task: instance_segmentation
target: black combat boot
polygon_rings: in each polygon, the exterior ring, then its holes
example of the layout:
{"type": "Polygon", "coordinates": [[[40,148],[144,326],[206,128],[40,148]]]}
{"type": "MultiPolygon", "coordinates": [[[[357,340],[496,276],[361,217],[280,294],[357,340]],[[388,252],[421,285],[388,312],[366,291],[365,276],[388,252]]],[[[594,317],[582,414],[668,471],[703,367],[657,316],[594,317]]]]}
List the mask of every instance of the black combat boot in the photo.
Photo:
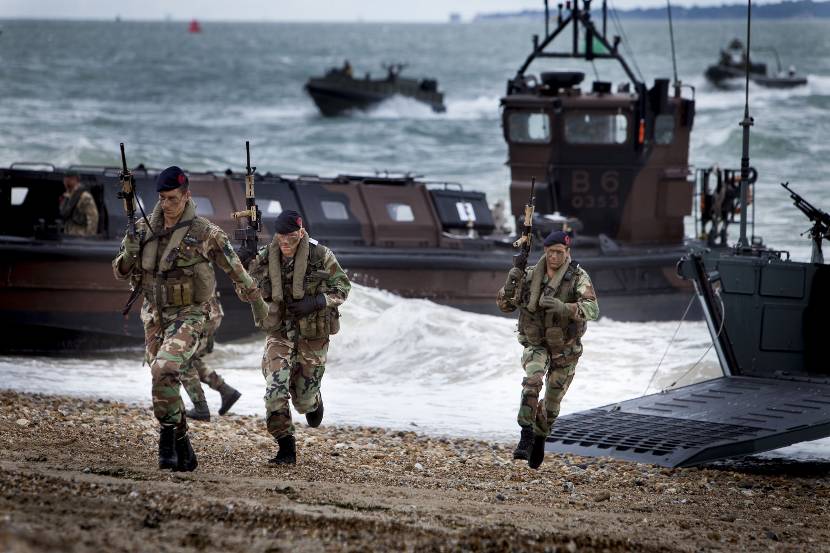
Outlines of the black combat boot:
{"type": "Polygon", "coordinates": [[[159,444],[159,469],[166,470],[176,470],[178,463],[178,458],[176,448],[176,427],[172,425],[162,425],[160,429],[159,444]]]}
{"type": "Polygon", "coordinates": [[[292,465],[296,464],[296,442],[293,435],[289,435],[277,440],[279,448],[278,454],[267,462],[270,464],[279,465],[289,464],[292,465]]]}
{"type": "Polygon", "coordinates": [[[186,411],[186,416],[188,419],[204,421],[210,421],[210,413],[209,408],[206,401],[203,401],[194,403],[194,408],[186,411]]]}
{"type": "Polygon", "coordinates": [[[545,452],[546,437],[544,436],[534,435],[533,439],[533,443],[528,462],[528,466],[531,468],[536,469],[543,463],[545,452]]]}
{"type": "Polygon", "coordinates": [[[520,439],[513,453],[513,459],[520,460],[526,460],[529,458],[530,452],[533,442],[533,431],[531,426],[522,426],[521,429],[520,439]]]}
{"type": "Polygon", "coordinates": [[[225,415],[228,411],[237,401],[241,397],[241,393],[232,387],[223,382],[218,391],[220,393],[222,402],[218,414],[220,415],[225,415]]]}
{"type": "Polygon", "coordinates": [[[314,428],[319,427],[323,418],[324,410],[323,401],[320,395],[319,400],[318,407],[314,410],[305,414],[306,419],[309,426],[314,428]]]}
{"type": "Polygon", "coordinates": [[[187,434],[185,434],[176,439],[175,448],[178,459],[178,462],[175,471],[188,472],[195,470],[197,468],[198,464],[195,452],[187,434]]]}

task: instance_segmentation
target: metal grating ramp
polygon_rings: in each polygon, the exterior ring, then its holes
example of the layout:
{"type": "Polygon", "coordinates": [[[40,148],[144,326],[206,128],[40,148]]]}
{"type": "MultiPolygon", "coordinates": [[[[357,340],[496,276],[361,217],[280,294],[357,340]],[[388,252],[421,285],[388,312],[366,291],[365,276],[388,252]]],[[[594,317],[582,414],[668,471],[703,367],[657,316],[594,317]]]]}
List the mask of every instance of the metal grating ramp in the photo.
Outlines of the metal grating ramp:
{"type": "Polygon", "coordinates": [[[689,466],[716,459],[765,451],[804,441],[830,436],[830,382],[823,380],[817,382],[745,377],[723,377],[670,391],[642,397],[557,418],[545,449],[550,452],[569,453],[586,456],[603,456],[670,467],[689,466]]]}

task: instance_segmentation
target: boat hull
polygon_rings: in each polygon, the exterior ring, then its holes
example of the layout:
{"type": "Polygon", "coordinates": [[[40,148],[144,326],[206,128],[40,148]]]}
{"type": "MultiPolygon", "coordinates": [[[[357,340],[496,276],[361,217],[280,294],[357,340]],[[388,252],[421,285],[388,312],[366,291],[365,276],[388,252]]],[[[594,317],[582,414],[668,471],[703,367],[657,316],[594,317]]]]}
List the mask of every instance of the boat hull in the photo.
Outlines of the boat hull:
{"type": "MultiPolygon", "coordinates": [[[[71,240],[52,242],[20,239],[0,240],[0,270],[5,277],[0,285],[0,352],[81,350],[140,346],[143,342],[143,329],[139,317],[139,303],[125,317],[121,313],[129,293],[127,283],[113,279],[111,261],[119,242],[71,240]]],[[[355,282],[386,289],[405,297],[427,298],[438,303],[478,313],[501,315],[495,304],[495,292],[502,286],[512,260],[512,248],[502,247],[487,251],[443,251],[435,248],[413,249],[352,248],[335,249],[339,260],[355,282]]],[[[615,320],[634,321],[680,319],[692,291],[690,285],[675,276],[674,265],[685,250],[679,248],[609,256],[588,250],[577,259],[588,271],[597,290],[602,314],[615,320]]],[[[237,299],[229,279],[219,271],[217,277],[226,315],[217,335],[218,342],[239,339],[256,333],[248,305],[237,299]]]]}
{"type": "Polygon", "coordinates": [[[393,96],[398,95],[411,98],[428,105],[436,112],[444,112],[443,93],[423,90],[419,87],[418,81],[412,79],[378,80],[361,80],[342,77],[330,78],[311,78],[304,87],[324,116],[338,116],[355,109],[366,110],[393,96]]]}

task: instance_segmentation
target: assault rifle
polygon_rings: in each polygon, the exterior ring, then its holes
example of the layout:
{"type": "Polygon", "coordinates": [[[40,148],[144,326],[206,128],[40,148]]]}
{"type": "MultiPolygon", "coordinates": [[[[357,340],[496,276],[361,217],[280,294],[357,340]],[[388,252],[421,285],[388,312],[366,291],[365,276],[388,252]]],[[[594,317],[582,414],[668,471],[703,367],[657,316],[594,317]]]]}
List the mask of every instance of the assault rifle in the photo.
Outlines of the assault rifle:
{"type": "Polygon", "coordinates": [[[122,165],[122,169],[119,176],[120,180],[121,190],[117,195],[118,198],[123,200],[124,208],[127,215],[127,232],[131,239],[135,239],[137,234],[135,208],[135,181],[132,173],[128,168],[126,160],[124,143],[120,143],[120,150],[122,165]]]}
{"type": "Polygon", "coordinates": [[[241,243],[238,254],[243,265],[247,265],[249,261],[255,257],[257,252],[258,238],[258,233],[261,228],[261,218],[262,214],[257,205],[254,184],[256,167],[251,168],[249,141],[245,141],[247,162],[246,165],[246,210],[231,213],[232,217],[238,219],[246,216],[248,220],[245,228],[235,230],[234,234],[234,238],[241,241],[241,243]]]}
{"type": "MultiPolygon", "coordinates": [[[[120,143],[120,150],[122,165],[122,169],[119,176],[120,180],[121,189],[116,196],[123,200],[124,208],[127,215],[127,234],[131,240],[141,240],[136,228],[135,199],[135,181],[132,173],[128,168],[126,160],[124,143],[120,143]]],[[[141,276],[138,281],[134,282],[130,295],[121,313],[126,317],[135,302],[141,293],[141,276]]],[[[139,252],[139,261],[141,256],[139,252]]]]}
{"type": "MultiPolygon", "coordinates": [[[[524,219],[521,232],[521,236],[514,242],[513,246],[521,250],[513,256],[513,266],[524,271],[527,265],[528,259],[532,245],[532,224],[535,207],[535,177],[532,177],[529,201],[524,208],[524,219]]],[[[516,291],[514,299],[518,300],[522,297],[524,277],[516,285],[516,291]]]]}
{"type": "Polygon", "coordinates": [[[823,238],[830,238],[830,214],[820,209],[815,207],[797,193],[788,187],[789,183],[780,183],[790,194],[795,206],[804,213],[813,224],[809,232],[813,241],[812,263],[823,263],[822,242],[823,238]]]}

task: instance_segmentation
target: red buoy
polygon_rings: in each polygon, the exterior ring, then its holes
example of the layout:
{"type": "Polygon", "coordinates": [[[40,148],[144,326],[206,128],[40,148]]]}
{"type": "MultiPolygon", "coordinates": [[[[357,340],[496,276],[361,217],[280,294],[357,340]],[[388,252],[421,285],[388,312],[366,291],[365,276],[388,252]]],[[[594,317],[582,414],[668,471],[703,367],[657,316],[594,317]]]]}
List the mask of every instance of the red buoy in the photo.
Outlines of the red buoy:
{"type": "Polygon", "coordinates": [[[189,26],[188,31],[191,33],[197,33],[201,32],[201,27],[199,23],[196,19],[192,19],[192,20],[189,26]]]}

